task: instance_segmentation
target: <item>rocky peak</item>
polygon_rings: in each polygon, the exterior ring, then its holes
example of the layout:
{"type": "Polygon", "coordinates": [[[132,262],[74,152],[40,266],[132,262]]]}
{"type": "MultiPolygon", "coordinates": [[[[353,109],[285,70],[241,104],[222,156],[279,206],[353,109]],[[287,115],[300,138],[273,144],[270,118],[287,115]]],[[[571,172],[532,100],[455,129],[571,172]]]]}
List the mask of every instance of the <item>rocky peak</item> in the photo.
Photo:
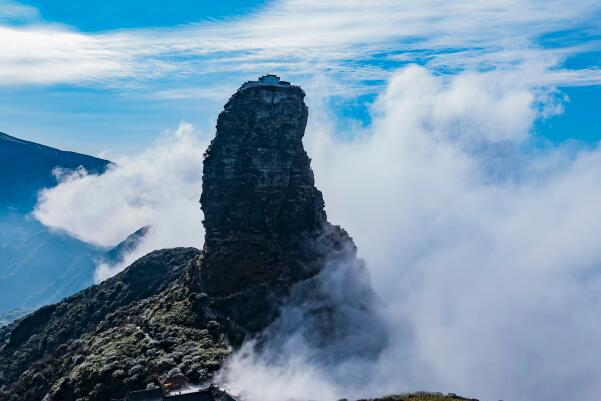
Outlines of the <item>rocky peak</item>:
{"type": "Polygon", "coordinates": [[[201,203],[205,218],[204,225],[206,230],[203,267],[201,273],[203,290],[211,297],[225,299],[227,314],[239,322],[248,323],[250,331],[258,330],[271,320],[280,300],[284,298],[294,283],[316,275],[336,251],[354,256],[355,246],[344,230],[327,222],[322,194],[315,186],[309,159],[302,142],[307,121],[308,109],[304,102],[305,94],[301,88],[269,75],[255,81],[246,83],[231,97],[218,117],[216,135],[206,152],[201,203]]]}
{"type": "Polygon", "coordinates": [[[302,143],[308,112],[304,100],[305,93],[298,87],[272,85],[250,86],[247,82],[226,104],[217,121],[217,133],[208,150],[204,162],[203,191],[201,201],[205,217],[206,241],[205,249],[210,252],[234,241],[262,240],[268,237],[287,235],[320,229],[326,220],[322,195],[315,187],[310,162],[302,143]]]}

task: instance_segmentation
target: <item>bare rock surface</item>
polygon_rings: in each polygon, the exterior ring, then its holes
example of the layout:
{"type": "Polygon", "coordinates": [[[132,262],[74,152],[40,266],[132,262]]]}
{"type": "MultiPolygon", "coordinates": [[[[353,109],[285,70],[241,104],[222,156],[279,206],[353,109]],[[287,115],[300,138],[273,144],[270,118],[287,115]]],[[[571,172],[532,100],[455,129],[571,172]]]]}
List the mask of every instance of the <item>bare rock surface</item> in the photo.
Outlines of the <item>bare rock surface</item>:
{"type": "Polygon", "coordinates": [[[328,262],[334,259],[355,259],[355,246],[345,230],[329,223],[326,216],[322,194],[315,186],[309,159],[302,142],[309,112],[304,102],[305,94],[301,88],[274,79],[268,84],[245,85],[227,102],[217,121],[217,133],[206,153],[201,201],[206,232],[204,251],[205,257],[201,274],[203,290],[214,299],[214,306],[226,314],[245,331],[253,333],[264,329],[274,318],[282,300],[286,298],[294,284],[318,274],[328,262]]]}

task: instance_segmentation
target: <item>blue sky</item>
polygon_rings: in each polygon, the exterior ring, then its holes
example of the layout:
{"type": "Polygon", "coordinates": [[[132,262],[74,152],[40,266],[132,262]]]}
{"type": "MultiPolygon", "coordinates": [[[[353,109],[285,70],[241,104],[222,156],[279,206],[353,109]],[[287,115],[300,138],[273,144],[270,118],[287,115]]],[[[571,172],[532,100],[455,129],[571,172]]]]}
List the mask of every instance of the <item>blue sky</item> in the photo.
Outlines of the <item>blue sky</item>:
{"type": "Polygon", "coordinates": [[[90,153],[130,154],[143,148],[163,131],[173,129],[183,120],[209,131],[221,106],[240,82],[271,71],[309,88],[309,97],[325,100],[334,113],[341,131],[351,124],[370,124],[370,104],[393,72],[413,62],[423,65],[438,74],[450,76],[466,71],[513,70],[520,74],[528,87],[549,92],[562,99],[563,113],[536,121],[536,136],[559,143],[575,139],[591,144],[601,139],[601,117],[594,111],[601,92],[601,48],[600,7],[593,2],[579,1],[565,7],[563,3],[496,1],[487,6],[471,7],[469,0],[442,6],[435,0],[425,3],[380,1],[367,8],[359,2],[333,2],[331,6],[317,1],[152,1],[26,1],[0,0],[0,28],[5,28],[2,52],[10,55],[0,59],[2,91],[0,95],[1,131],[54,146],[90,153]]]}
{"type": "Polygon", "coordinates": [[[84,32],[94,32],[117,29],[153,27],[165,27],[193,23],[210,19],[219,19],[242,15],[256,10],[265,4],[266,0],[231,0],[209,1],[181,0],[176,1],[158,0],[150,2],[142,0],[114,0],[103,2],[92,0],[69,1],[59,2],[52,0],[21,1],[21,4],[28,5],[37,9],[41,18],[47,21],[56,22],[74,27],[84,32]]]}
{"type": "MultiPolygon", "coordinates": [[[[175,128],[183,119],[201,125],[206,124],[210,113],[215,113],[214,105],[206,106],[203,101],[187,100],[183,101],[157,100],[146,96],[147,87],[126,89],[101,85],[80,85],[76,82],[58,82],[50,85],[8,85],[0,96],[0,112],[3,116],[4,125],[0,130],[20,137],[63,148],[96,154],[107,150],[119,154],[133,152],[145,146],[163,130],[175,128]]],[[[133,28],[177,26],[211,20],[231,18],[253,12],[266,4],[264,0],[254,1],[225,0],[217,2],[179,1],[157,1],[149,2],[136,0],[86,1],[59,2],[49,1],[25,1],[5,4],[31,6],[31,13],[2,21],[7,25],[22,27],[42,23],[60,24],[69,30],[85,32],[98,32],[133,28]]],[[[169,77],[152,82],[149,86],[169,87],[169,77]]],[[[0,0],[0,17],[3,4],[0,0]]]]}

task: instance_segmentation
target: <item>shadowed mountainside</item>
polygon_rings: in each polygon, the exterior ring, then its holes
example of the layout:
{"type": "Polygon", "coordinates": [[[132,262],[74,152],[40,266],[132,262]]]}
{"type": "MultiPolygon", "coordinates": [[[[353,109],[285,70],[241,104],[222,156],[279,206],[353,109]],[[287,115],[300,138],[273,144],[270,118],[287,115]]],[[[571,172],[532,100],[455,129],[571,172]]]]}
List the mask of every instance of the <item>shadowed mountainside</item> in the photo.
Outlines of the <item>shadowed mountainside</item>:
{"type": "Polygon", "coordinates": [[[62,232],[56,231],[44,226],[30,216],[36,202],[38,192],[45,188],[55,186],[58,182],[53,170],[60,169],[67,171],[83,168],[93,174],[101,174],[112,164],[108,161],[77,153],[63,151],[0,133],[0,313],[7,313],[6,317],[15,315],[11,311],[18,308],[30,309],[49,303],[58,301],[64,297],[93,284],[93,273],[97,259],[104,254],[105,249],[89,245],[62,232]]]}
{"type": "Polygon", "coordinates": [[[26,213],[31,211],[37,200],[37,192],[41,189],[56,185],[57,181],[52,171],[57,168],[72,170],[82,167],[92,174],[102,174],[112,162],[90,156],[68,151],[63,151],[43,145],[19,139],[0,132],[0,210],[9,209],[26,213]]]}

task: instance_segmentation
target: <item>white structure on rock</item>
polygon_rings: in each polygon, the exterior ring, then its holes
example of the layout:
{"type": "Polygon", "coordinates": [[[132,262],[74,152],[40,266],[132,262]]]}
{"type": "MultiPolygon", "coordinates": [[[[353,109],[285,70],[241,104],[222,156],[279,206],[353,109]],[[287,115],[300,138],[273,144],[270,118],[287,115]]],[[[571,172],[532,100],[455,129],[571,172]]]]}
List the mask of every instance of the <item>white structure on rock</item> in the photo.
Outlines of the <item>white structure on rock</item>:
{"type": "Polygon", "coordinates": [[[272,74],[268,74],[261,77],[256,81],[247,81],[239,88],[239,92],[251,87],[264,86],[289,87],[293,87],[289,82],[281,80],[278,76],[272,74]]]}

